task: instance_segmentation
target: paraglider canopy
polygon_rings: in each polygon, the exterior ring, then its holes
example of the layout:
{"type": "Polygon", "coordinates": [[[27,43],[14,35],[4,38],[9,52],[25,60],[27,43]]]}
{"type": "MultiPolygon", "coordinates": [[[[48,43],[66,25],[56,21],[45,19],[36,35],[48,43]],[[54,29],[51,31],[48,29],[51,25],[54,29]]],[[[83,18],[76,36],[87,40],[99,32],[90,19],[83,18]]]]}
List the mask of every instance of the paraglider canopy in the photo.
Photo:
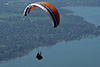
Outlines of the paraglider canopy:
{"type": "Polygon", "coordinates": [[[54,27],[57,27],[58,26],[60,22],[60,18],[58,10],[51,4],[47,2],[36,2],[38,3],[33,3],[28,5],[25,9],[24,12],[24,16],[28,16],[26,15],[29,14],[34,8],[39,7],[45,11],[49,16],[50,17],[54,27]]]}

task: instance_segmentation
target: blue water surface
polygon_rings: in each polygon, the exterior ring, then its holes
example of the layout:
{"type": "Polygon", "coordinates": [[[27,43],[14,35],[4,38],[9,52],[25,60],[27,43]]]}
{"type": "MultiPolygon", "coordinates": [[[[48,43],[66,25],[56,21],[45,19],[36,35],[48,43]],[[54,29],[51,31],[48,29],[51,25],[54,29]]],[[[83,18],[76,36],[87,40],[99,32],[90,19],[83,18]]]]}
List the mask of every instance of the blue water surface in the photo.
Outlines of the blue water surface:
{"type": "Polygon", "coordinates": [[[62,8],[73,11],[75,15],[77,15],[81,16],[87,21],[96,25],[96,26],[100,26],[100,7],[85,7],[83,6],[79,7],[69,7],[67,6],[62,8]]]}
{"type": "Polygon", "coordinates": [[[27,55],[20,58],[15,59],[4,62],[3,61],[0,65],[0,67],[42,67],[40,66],[45,67],[55,67],[55,66],[59,67],[63,66],[64,67],[100,67],[100,37],[96,37],[96,38],[87,39],[83,39],[79,41],[75,40],[77,41],[63,42],[57,43],[56,45],[49,47],[43,47],[39,48],[41,51],[42,49],[42,54],[44,58],[44,59],[40,61],[35,58],[36,54],[38,50],[38,49],[35,49],[32,51],[27,55]]]}

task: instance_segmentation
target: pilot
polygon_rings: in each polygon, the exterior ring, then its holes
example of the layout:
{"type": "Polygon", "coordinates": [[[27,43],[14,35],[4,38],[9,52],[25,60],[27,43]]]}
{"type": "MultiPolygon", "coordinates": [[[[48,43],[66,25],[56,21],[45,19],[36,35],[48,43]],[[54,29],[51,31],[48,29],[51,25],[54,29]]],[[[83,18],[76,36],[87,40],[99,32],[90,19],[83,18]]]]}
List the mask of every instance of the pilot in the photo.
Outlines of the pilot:
{"type": "Polygon", "coordinates": [[[42,55],[41,57],[41,52],[39,53],[38,51],[36,58],[39,60],[43,59],[42,55]]]}

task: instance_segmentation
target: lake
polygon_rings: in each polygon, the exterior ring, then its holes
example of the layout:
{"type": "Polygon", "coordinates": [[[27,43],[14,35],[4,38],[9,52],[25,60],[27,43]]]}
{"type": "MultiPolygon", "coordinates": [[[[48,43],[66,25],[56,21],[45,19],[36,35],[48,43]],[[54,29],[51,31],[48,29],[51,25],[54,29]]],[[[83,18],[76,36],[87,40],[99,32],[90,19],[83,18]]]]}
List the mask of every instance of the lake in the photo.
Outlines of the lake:
{"type": "Polygon", "coordinates": [[[70,10],[74,12],[74,15],[78,15],[81,16],[87,21],[96,25],[96,26],[100,26],[100,7],[86,7],[82,6],[84,7],[62,7],[65,9],[70,10]]]}
{"type": "MultiPolygon", "coordinates": [[[[61,42],[54,45],[55,46],[42,47],[35,49],[29,53],[29,54],[22,57],[21,57],[0,63],[0,67],[62,67],[60,66],[65,67],[100,67],[100,37],[95,37],[93,38],[87,38],[79,40],[72,41],[66,42],[61,42]],[[43,59],[44,60],[40,60],[40,61],[35,58],[37,57],[35,57],[37,52],[39,51],[37,50],[41,50],[42,51],[43,59]]],[[[100,7],[88,7],[85,8],[81,7],[66,7],[66,9],[68,8],[69,10],[69,8],[75,12],[75,14],[79,15],[85,18],[86,20],[91,22],[92,23],[94,22],[95,25],[100,25],[100,23],[98,23],[99,19],[95,19],[99,17],[100,17],[100,14],[96,12],[100,12],[100,7]],[[86,14],[84,14],[85,12],[85,10],[86,12],[86,14]],[[87,8],[87,11],[86,11],[86,8],[87,8]],[[96,8],[95,12],[94,10],[96,8]],[[81,13],[82,11],[83,13],[81,13]],[[94,16],[94,20],[93,18],[94,16]]]]}
{"type": "Polygon", "coordinates": [[[89,39],[88,38],[80,40],[81,41],[76,40],[76,41],[65,42],[57,43],[56,45],[49,47],[44,47],[38,48],[41,50],[42,50],[43,53],[42,54],[44,58],[44,59],[40,61],[35,58],[36,54],[38,50],[38,49],[35,49],[27,55],[20,58],[14,59],[6,62],[2,62],[0,65],[0,67],[41,67],[39,66],[46,67],[61,67],[61,66],[65,67],[69,66],[67,67],[100,67],[100,37],[98,37],[89,39]]]}

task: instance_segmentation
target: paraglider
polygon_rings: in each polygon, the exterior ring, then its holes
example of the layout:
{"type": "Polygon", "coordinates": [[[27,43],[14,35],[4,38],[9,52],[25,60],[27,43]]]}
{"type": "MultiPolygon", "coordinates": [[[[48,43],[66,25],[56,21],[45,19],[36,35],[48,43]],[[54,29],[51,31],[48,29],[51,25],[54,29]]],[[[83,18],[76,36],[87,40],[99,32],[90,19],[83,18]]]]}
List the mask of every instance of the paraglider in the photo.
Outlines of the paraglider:
{"type": "Polygon", "coordinates": [[[51,4],[47,2],[36,2],[38,3],[33,3],[28,5],[25,9],[24,12],[24,16],[27,16],[34,8],[39,7],[45,11],[49,16],[50,17],[54,27],[57,27],[58,26],[60,22],[60,18],[58,10],[51,4]]]}
{"type": "MultiPolygon", "coordinates": [[[[60,16],[58,10],[51,4],[47,2],[36,2],[38,3],[33,3],[28,5],[25,9],[23,14],[25,15],[23,16],[27,16],[34,8],[38,7],[45,11],[47,13],[51,20],[54,28],[58,26],[60,22],[60,16]]],[[[41,56],[41,52],[39,53],[38,51],[36,58],[39,60],[43,59],[42,54],[41,56]]]]}

